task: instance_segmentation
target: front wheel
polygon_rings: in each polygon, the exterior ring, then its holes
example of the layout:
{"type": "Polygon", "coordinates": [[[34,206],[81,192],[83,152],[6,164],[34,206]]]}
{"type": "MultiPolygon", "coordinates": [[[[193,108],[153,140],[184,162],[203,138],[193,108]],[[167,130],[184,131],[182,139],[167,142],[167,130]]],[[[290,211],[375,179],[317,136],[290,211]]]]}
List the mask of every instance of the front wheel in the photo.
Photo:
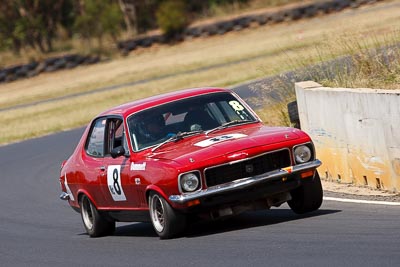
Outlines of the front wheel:
{"type": "Polygon", "coordinates": [[[97,237],[109,235],[113,234],[115,230],[115,222],[107,218],[100,212],[97,209],[86,195],[83,195],[80,200],[80,205],[82,220],[85,228],[90,237],[97,237]]]}
{"type": "Polygon", "coordinates": [[[294,213],[301,214],[314,211],[320,208],[323,200],[323,191],[319,175],[317,171],[315,171],[314,179],[303,180],[301,186],[295,189],[291,192],[292,199],[288,203],[288,204],[294,213]]]}
{"type": "Polygon", "coordinates": [[[149,197],[149,208],[150,216],[154,229],[161,239],[168,239],[174,237],[180,233],[184,231],[186,224],[186,216],[174,210],[165,199],[158,194],[154,192],[152,192],[149,197]]]}

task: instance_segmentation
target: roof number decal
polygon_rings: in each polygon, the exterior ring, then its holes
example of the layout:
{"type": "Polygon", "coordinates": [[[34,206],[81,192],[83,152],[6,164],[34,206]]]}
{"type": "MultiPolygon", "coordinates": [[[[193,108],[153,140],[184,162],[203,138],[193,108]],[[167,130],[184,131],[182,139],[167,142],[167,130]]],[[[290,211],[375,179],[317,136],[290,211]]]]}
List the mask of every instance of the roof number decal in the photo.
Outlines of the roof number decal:
{"type": "Polygon", "coordinates": [[[231,106],[235,111],[240,111],[244,110],[244,108],[238,101],[234,100],[230,101],[229,102],[229,103],[231,106]]]}
{"type": "Polygon", "coordinates": [[[107,182],[110,193],[114,201],[126,201],[126,197],[123,190],[121,183],[121,179],[120,172],[121,166],[119,165],[110,165],[109,167],[108,165],[107,176],[107,182]]]}
{"type": "Polygon", "coordinates": [[[202,141],[195,144],[193,145],[200,147],[206,147],[228,140],[232,139],[236,139],[244,137],[248,136],[247,135],[241,134],[229,134],[225,135],[219,136],[202,141]]]}
{"type": "Polygon", "coordinates": [[[246,119],[246,117],[248,117],[245,111],[243,110],[245,109],[242,105],[242,104],[235,100],[231,100],[233,101],[229,101],[229,105],[233,108],[237,115],[240,116],[241,119],[246,119]]]}

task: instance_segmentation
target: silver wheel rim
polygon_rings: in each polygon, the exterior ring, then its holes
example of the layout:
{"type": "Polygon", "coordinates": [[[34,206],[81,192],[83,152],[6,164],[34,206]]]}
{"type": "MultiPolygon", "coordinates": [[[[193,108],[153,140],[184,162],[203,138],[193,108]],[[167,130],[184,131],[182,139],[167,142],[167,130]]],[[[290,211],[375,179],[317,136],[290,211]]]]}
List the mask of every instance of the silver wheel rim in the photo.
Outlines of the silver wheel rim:
{"type": "Polygon", "coordinates": [[[92,229],[93,225],[93,211],[92,206],[88,198],[84,197],[83,201],[82,202],[82,217],[85,225],[88,229],[92,229]]]}
{"type": "Polygon", "coordinates": [[[151,217],[153,225],[157,232],[162,232],[165,227],[165,211],[163,203],[158,195],[153,195],[150,202],[150,209],[151,217]]]}

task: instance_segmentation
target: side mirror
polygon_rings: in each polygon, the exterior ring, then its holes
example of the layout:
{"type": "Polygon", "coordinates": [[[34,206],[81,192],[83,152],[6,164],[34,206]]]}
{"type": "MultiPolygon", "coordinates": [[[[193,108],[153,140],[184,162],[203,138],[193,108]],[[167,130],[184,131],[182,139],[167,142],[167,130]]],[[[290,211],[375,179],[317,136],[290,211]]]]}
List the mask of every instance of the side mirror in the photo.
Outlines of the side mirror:
{"type": "Polygon", "coordinates": [[[125,150],[123,146],[119,146],[113,149],[112,150],[110,153],[112,158],[115,158],[125,155],[125,150]]]}

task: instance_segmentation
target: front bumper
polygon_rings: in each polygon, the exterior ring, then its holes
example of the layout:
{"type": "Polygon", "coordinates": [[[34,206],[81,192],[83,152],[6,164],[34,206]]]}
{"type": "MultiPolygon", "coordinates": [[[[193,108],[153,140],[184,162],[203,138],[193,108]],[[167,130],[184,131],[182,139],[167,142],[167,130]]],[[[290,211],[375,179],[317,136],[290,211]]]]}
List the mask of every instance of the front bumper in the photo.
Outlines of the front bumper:
{"type": "Polygon", "coordinates": [[[239,191],[247,189],[269,181],[273,181],[281,179],[290,175],[294,175],[299,174],[305,171],[315,169],[321,165],[321,161],[316,159],[316,160],[302,164],[292,166],[288,168],[276,170],[259,175],[246,178],[227,183],[220,185],[214,186],[191,194],[171,195],[169,198],[169,200],[177,204],[184,204],[190,201],[203,199],[215,196],[239,191]]]}

